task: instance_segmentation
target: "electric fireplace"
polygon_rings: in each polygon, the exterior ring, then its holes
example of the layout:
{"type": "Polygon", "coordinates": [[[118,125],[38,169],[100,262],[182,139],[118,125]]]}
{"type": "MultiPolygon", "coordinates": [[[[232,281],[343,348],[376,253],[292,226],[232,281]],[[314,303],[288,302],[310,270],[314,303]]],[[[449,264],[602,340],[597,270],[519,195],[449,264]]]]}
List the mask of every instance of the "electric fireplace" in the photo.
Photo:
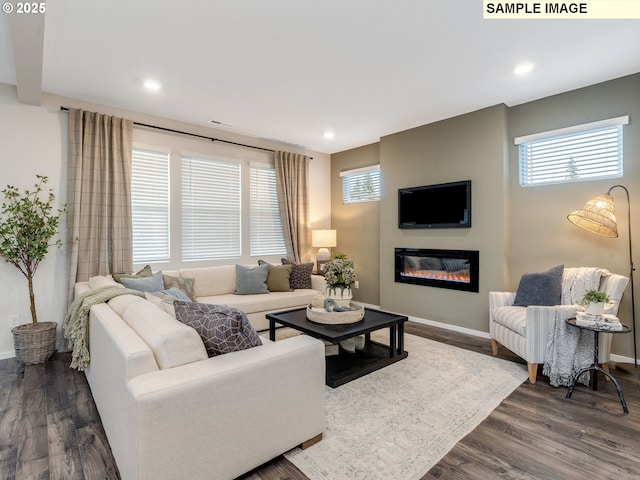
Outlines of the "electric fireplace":
{"type": "Polygon", "coordinates": [[[395,248],[395,282],[474,292],[479,292],[479,252],[472,250],[413,249],[409,248],[395,248]]]}

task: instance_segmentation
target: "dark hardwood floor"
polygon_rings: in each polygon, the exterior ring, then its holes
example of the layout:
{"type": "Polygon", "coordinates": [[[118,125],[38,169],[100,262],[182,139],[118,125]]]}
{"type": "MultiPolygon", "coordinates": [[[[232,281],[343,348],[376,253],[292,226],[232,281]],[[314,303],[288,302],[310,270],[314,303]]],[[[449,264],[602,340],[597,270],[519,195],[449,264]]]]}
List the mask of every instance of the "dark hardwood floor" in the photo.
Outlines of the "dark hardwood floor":
{"type": "MultiPolygon", "coordinates": [[[[565,400],[566,388],[555,388],[539,373],[537,385],[522,384],[472,432],[457,444],[423,479],[564,479],[640,479],[640,380],[611,369],[622,388],[631,413],[624,415],[613,384],[600,379],[598,392],[579,385],[570,400],[565,400]]],[[[83,373],[68,368],[69,354],[59,353],[43,365],[22,366],[13,359],[0,361],[0,479],[119,479],[118,473],[83,373]]],[[[485,339],[409,322],[406,332],[459,347],[490,355],[490,342],[485,339]]],[[[243,476],[242,480],[306,480],[307,476],[281,457],[243,476]]],[[[520,359],[505,349],[501,349],[498,357],[522,363],[520,359]]]]}

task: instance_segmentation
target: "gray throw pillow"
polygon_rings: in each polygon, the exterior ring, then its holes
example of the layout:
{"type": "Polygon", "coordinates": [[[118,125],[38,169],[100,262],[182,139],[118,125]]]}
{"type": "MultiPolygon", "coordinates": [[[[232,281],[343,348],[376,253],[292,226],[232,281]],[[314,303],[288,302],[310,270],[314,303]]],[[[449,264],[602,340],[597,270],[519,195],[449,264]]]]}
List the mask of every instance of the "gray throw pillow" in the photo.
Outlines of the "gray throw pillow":
{"type": "Polygon", "coordinates": [[[313,270],[314,263],[297,264],[285,258],[281,258],[282,265],[292,265],[292,270],[290,276],[290,286],[294,289],[312,289],[311,275],[313,270]]]}
{"type": "Polygon", "coordinates": [[[112,274],[113,279],[117,282],[122,283],[121,280],[123,278],[133,278],[150,277],[153,273],[150,265],[146,265],[146,266],[136,273],[135,274],[117,273],[112,274]]]}
{"type": "Polygon", "coordinates": [[[564,265],[559,265],[544,272],[524,274],[521,278],[515,297],[514,306],[522,306],[524,307],[532,305],[539,306],[550,306],[559,305],[561,301],[562,289],[562,278],[564,269],[564,265]]]}
{"type": "Polygon", "coordinates": [[[217,305],[193,302],[176,301],[173,305],[177,319],[195,329],[199,334],[210,357],[262,345],[262,341],[244,313],[236,308],[231,308],[224,305],[217,305]]]}
{"type": "Polygon", "coordinates": [[[260,294],[265,294],[269,293],[266,283],[269,270],[269,264],[264,264],[253,267],[249,267],[241,265],[236,265],[236,288],[234,293],[239,295],[260,294]]]}
{"type": "Polygon", "coordinates": [[[162,272],[159,271],[149,277],[135,278],[128,278],[122,277],[120,280],[125,287],[143,292],[157,292],[164,289],[164,285],[162,277],[162,272]]]}

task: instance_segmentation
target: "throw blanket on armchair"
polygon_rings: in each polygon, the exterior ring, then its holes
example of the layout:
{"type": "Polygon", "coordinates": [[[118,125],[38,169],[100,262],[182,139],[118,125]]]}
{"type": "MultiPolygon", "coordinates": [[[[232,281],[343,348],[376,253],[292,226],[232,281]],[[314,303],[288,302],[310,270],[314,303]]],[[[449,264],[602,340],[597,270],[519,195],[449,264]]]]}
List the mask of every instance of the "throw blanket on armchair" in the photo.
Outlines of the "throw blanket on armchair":
{"type": "Polygon", "coordinates": [[[72,351],[72,361],[70,367],[82,371],[88,367],[90,362],[90,354],[88,346],[88,321],[91,307],[99,303],[105,302],[119,295],[130,294],[136,295],[144,297],[144,293],[119,286],[110,286],[106,287],[87,291],[75,299],[69,308],[65,317],[64,324],[64,336],[70,343],[72,351]]]}
{"type": "MultiPolygon", "coordinates": [[[[605,269],[586,267],[565,269],[562,287],[562,304],[568,307],[555,309],[554,327],[551,331],[547,341],[543,374],[549,377],[551,386],[570,386],[575,375],[580,370],[591,365],[593,357],[594,339],[593,332],[574,327],[566,323],[567,319],[574,318],[581,307],[576,305],[582,299],[584,292],[593,289],[598,289],[601,277],[610,273],[605,269]]],[[[589,372],[585,372],[577,381],[588,386],[590,377],[589,372]]]]}

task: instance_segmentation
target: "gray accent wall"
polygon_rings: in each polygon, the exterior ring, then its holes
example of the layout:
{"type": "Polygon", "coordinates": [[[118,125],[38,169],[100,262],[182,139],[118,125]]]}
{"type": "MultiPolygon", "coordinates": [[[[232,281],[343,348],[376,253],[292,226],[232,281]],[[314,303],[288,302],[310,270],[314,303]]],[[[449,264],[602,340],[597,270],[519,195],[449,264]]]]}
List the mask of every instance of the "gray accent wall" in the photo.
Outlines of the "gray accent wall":
{"type": "MultiPolygon", "coordinates": [[[[383,137],[378,143],[332,155],[332,226],[338,230],[338,245],[359,260],[359,281],[368,288],[362,291],[362,301],[379,304],[381,308],[458,327],[488,332],[488,292],[494,290],[516,290],[522,273],[542,271],[562,263],[568,266],[598,266],[629,276],[627,206],[624,190],[616,189],[612,192],[617,208],[619,239],[606,239],[580,229],[566,220],[566,215],[613,185],[622,184],[630,189],[635,259],[640,266],[640,129],[640,73],[614,80],[511,107],[499,105],[383,137]],[[531,187],[520,187],[518,175],[518,152],[512,141],[515,137],[613,117],[630,114],[631,124],[624,127],[624,177],[617,179],[580,182],[568,184],[531,187]],[[472,179],[472,227],[468,229],[422,230],[402,230],[397,227],[397,188],[472,179]],[[465,249],[480,251],[480,292],[476,293],[394,283],[394,247],[465,249]],[[373,205],[360,209],[341,204],[339,171],[371,164],[377,150],[381,167],[383,192],[377,222],[373,205]],[[376,228],[379,232],[378,273],[375,265],[375,241],[369,237],[376,228]],[[377,282],[379,302],[375,302],[377,282]]],[[[613,342],[613,353],[632,356],[632,335],[616,335],[613,342]]],[[[628,287],[619,312],[622,322],[631,323],[630,291],[628,287]]],[[[636,300],[640,285],[637,275],[636,300]]]]}
{"type": "MultiPolygon", "coordinates": [[[[623,184],[630,190],[635,263],[640,266],[640,130],[640,74],[625,77],[513,107],[509,112],[510,142],[509,194],[512,213],[509,218],[509,229],[512,240],[512,247],[510,255],[511,288],[517,288],[518,280],[523,273],[543,270],[563,262],[567,266],[597,266],[628,276],[629,272],[627,202],[624,191],[618,188],[611,192],[616,205],[619,238],[612,239],[599,236],[574,226],[566,218],[568,214],[599,194],[605,193],[612,185],[623,184]],[[630,124],[623,127],[624,157],[624,174],[622,178],[523,188],[519,186],[517,149],[511,140],[518,136],[615,117],[630,115],[630,124]]],[[[613,336],[612,352],[626,356],[633,356],[632,334],[613,336]]],[[[618,313],[622,323],[631,323],[631,292],[628,286],[618,313]]],[[[637,322],[640,327],[640,306],[639,299],[640,279],[636,273],[635,280],[636,286],[637,322]]]]}
{"type": "MultiPolygon", "coordinates": [[[[502,287],[506,246],[505,195],[506,105],[492,107],[381,138],[380,155],[383,183],[383,196],[380,208],[380,304],[382,308],[408,315],[481,331],[487,330],[488,292],[502,287]],[[394,279],[394,251],[395,247],[464,250],[478,250],[480,254],[479,293],[396,283],[394,279]],[[448,229],[399,229],[397,194],[399,188],[466,180],[472,181],[472,227],[448,229]]],[[[424,208],[438,208],[437,204],[424,208]]]]}

